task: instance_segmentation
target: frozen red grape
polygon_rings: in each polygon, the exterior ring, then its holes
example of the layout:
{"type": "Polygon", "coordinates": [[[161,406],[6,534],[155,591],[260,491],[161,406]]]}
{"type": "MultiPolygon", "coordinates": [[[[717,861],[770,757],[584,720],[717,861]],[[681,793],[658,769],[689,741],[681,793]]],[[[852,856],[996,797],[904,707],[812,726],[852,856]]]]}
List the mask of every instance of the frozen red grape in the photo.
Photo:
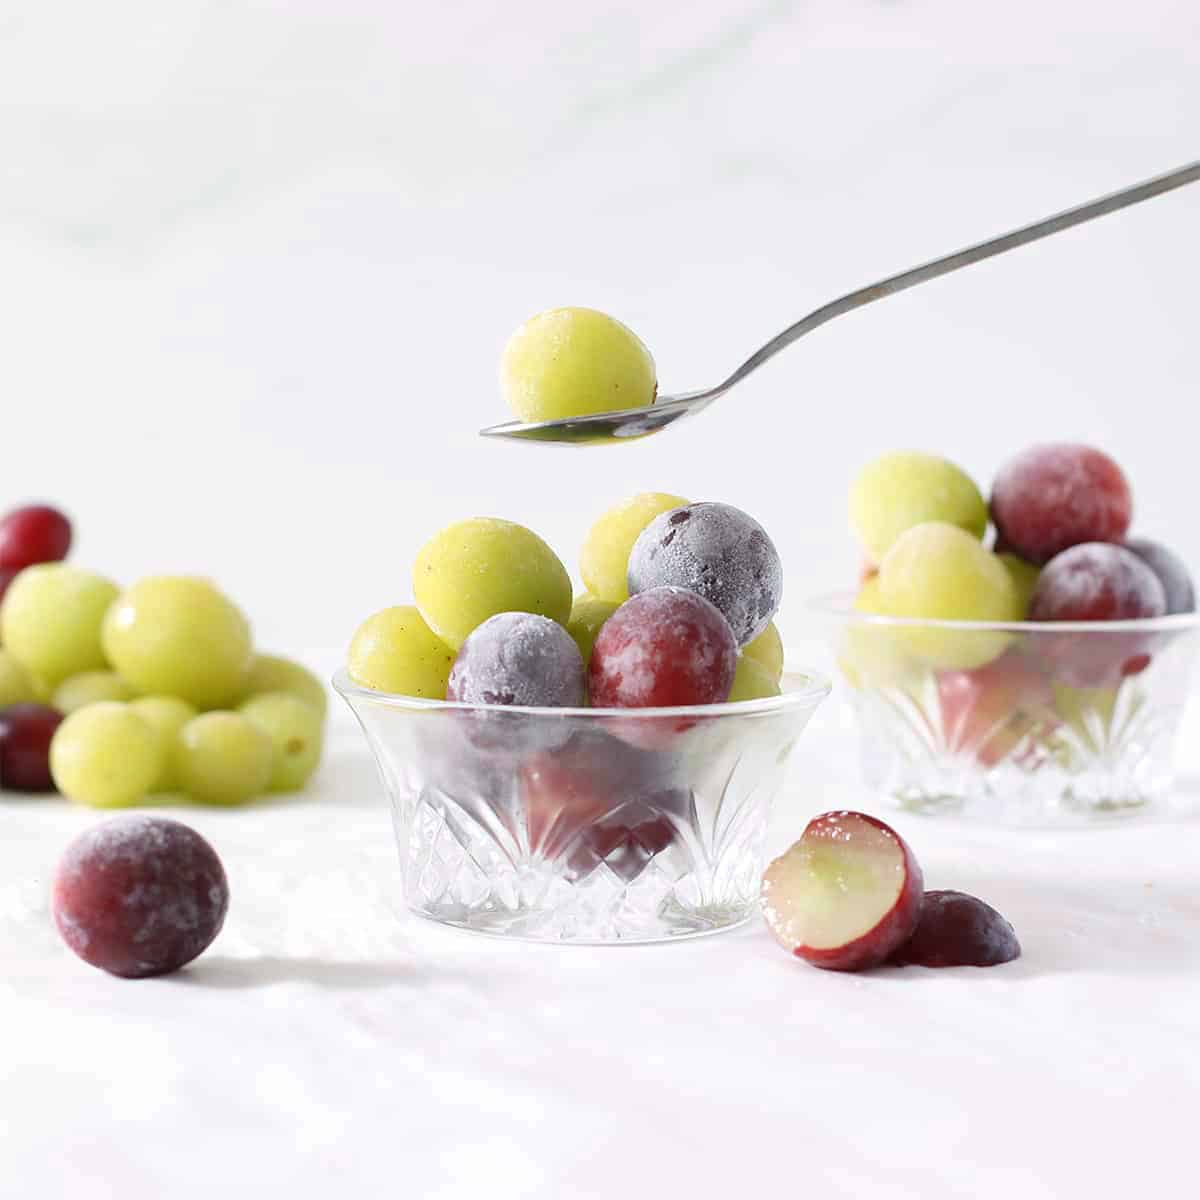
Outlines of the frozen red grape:
{"type": "Polygon", "coordinates": [[[1021,949],[1012,925],[992,907],[974,896],[953,890],[933,890],[925,892],[918,923],[913,935],[887,960],[894,965],[914,965],[932,968],[963,966],[987,967],[1008,962],[1020,956],[1021,949]]]}
{"type": "Polygon", "coordinates": [[[0,568],[19,570],[30,565],[60,561],[66,557],[70,547],[72,536],[71,524],[67,517],[55,508],[43,505],[32,505],[13,510],[0,520],[0,568]]]}
{"type": "Polygon", "coordinates": [[[1132,551],[1114,544],[1090,542],[1063,551],[1046,564],[1039,578],[1030,603],[1029,618],[1035,621],[1100,621],[1151,618],[1163,615],[1166,610],[1166,595],[1163,585],[1153,570],[1132,551]]]}
{"type": "Polygon", "coordinates": [[[545,617],[525,612],[506,612],[488,618],[469,635],[460,648],[449,675],[447,699],[464,703],[511,706],[579,707],[586,703],[586,672],[577,643],[561,625],[545,617]]]}
{"type": "Polygon", "coordinates": [[[597,707],[663,707],[698,705],[723,702],[728,698],[736,671],[737,645],[729,624],[716,607],[697,593],[681,587],[664,586],[637,593],[604,624],[594,645],[589,672],[589,687],[592,704],[597,707]]]}
{"type": "Polygon", "coordinates": [[[1163,586],[1166,597],[1166,614],[1175,614],[1195,611],[1196,606],[1194,583],[1190,572],[1181,557],[1163,544],[1146,538],[1132,538],[1123,544],[1141,559],[1155,572],[1163,586]]]}
{"type": "Polygon", "coordinates": [[[780,555],[760,524],[745,513],[727,504],[705,502],[685,505],[657,516],[636,540],[629,561],[628,585],[631,596],[664,586],[682,587],[706,598],[725,616],[740,646],[761,635],[778,609],[782,598],[783,579],[780,555]]]}
{"type": "Polygon", "coordinates": [[[22,703],[0,709],[0,790],[25,792],[46,792],[55,790],[49,763],[49,748],[55,732],[64,718],[59,711],[49,706],[33,703],[22,703]]]}
{"type": "Polygon", "coordinates": [[[1038,566],[1046,563],[1066,549],[1087,542],[1119,542],[1127,534],[1132,514],[1132,497],[1128,483],[1119,466],[1109,456],[1096,449],[1080,444],[1049,444],[1032,447],[1007,463],[996,477],[991,498],[991,514],[997,528],[997,544],[1038,566]]]}
{"type": "Polygon", "coordinates": [[[220,931],[228,908],[229,892],[225,872],[215,851],[204,838],[184,824],[160,817],[136,815],[112,819],[87,831],[70,844],[59,863],[52,888],[52,910],[56,925],[67,946],[88,963],[120,977],[141,978],[173,972],[203,953],[220,931]]]}

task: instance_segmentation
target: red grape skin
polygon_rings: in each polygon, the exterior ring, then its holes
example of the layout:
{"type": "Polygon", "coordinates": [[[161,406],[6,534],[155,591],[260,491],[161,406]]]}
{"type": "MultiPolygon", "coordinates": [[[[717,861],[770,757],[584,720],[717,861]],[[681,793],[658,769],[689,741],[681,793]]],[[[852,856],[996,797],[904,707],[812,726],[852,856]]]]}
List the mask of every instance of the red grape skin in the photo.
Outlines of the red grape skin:
{"type": "Polygon", "coordinates": [[[33,505],[14,510],[0,520],[0,568],[21,568],[35,564],[61,561],[65,558],[71,545],[72,531],[70,522],[66,516],[56,509],[46,505],[33,505]]]}
{"type": "Polygon", "coordinates": [[[1021,949],[1012,925],[991,906],[971,895],[951,890],[932,890],[925,892],[919,921],[913,935],[895,951],[888,961],[895,966],[913,965],[935,968],[959,966],[987,967],[1011,961],[1020,955],[1021,949]]]}
{"type": "Polygon", "coordinates": [[[52,707],[33,703],[23,703],[0,709],[0,789],[23,792],[50,792],[55,790],[49,766],[49,749],[54,733],[63,719],[62,714],[52,707]]]}
{"type": "Polygon", "coordinates": [[[1132,514],[1132,494],[1122,470],[1106,453],[1079,444],[1047,444],[1030,448],[1006,464],[995,479],[991,500],[991,516],[997,528],[997,542],[1035,565],[1043,565],[1064,550],[1085,542],[1120,542],[1128,531],[1132,514]]]}
{"type": "Polygon", "coordinates": [[[589,671],[589,690],[593,706],[600,708],[689,706],[723,702],[728,698],[736,669],[737,645],[729,624],[714,605],[697,594],[678,587],[663,586],[639,593],[623,604],[602,627],[594,645],[589,671]]]}
{"type": "Polygon", "coordinates": [[[210,844],[191,828],[176,821],[147,815],[132,815],[109,820],[85,832],[68,846],[59,864],[52,888],[52,910],[57,928],[69,948],[88,963],[123,978],[141,978],[169,973],[192,961],[208,947],[222,927],[228,907],[228,884],[222,864],[210,844]]]}
{"type": "Polygon", "coordinates": [[[6,568],[0,567],[0,601],[2,601],[9,585],[22,568],[6,568]]]}
{"type": "Polygon", "coordinates": [[[1064,551],[1049,562],[1041,573],[1030,604],[1030,619],[1036,621],[1096,621],[1142,619],[1162,616],[1166,610],[1166,596],[1162,583],[1152,569],[1135,554],[1121,546],[1102,543],[1085,543],[1064,551]]]}

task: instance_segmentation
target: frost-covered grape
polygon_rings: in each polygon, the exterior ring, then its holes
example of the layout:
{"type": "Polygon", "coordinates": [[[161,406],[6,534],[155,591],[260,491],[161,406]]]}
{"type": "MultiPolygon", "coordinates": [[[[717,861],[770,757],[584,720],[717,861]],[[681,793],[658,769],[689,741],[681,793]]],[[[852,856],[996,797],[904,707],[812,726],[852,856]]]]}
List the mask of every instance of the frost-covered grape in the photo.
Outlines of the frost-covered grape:
{"type": "Polygon", "coordinates": [[[244,700],[266,692],[289,692],[312,705],[323,720],[327,716],[328,693],[324,683],[306,667],[299,663],[283,657],[265,654],[255,654],[246,681],[244,700]]]}
{"type": "Polygon", "coordinates": [[[99,808],[123,807],[139,803],[151,789],[161,772],[163,751],[158,736],[145,720],[125,704],[112,701],[96,703],[77,710],[65,718],[55,734],[50,750],[50,765],[54,781],[60,792],[74,801],[99,808]]]}
{"type": "Polygon", "coordinates": [[[27,672],[11,653],[0,647],[0,708],[16,704],[34,701],[37,697],[35,687],[27,672]]]}
{"type": "Polygon", "coordinates": [[[743,654],[738,659],[734,680],[728,698],[729,702],[747,701],[779,696],[781,692],[779,684],[761,664],[743,654]]]}
{"type": "Polygon", "coordinates": [[[651,405],[656,393],[656,367],[648,350],[631,330],[611,317],[591,309],[570,307],[547,310],[529,319],[512,335],[501,356],[500,385],[508,405],[520,421],[537,422],[651,405]]]}
{"type": "Polygon", "coordinates": [[[575,599],[566,629],[575,641],[585,665],[589,662],[593,646],[600,629],[619,607],[617,602],[598,599],[592,596],[585,594],[575,599]]]}
{"type": "Polygon", "coordinates": [[[686,588],[708,600],[725,616],[740,646],[752,641],[766,629],[782,600],[783,574],[779,554],[763,528],[747,514],[727,504],[704,502],[686,505],[657,516],[640,535],[630,555],[628,581],[631,595],[666,586],[686,588]]]}
{"type": "Polygon", "coordinates": [[[69,677],[55,689],[52,699],[52,705],[65,715],[89,704],[105,701],[128,701],[134,698],[135,692],[126,681],[113,671],[90,671],[69,677]]]}
{"type": "Polygon", "coordinates": [[[57,509],[43,505],[31,505],[12,511],[0,519],[0,569],[18,570],[35,564],[59,562],[67,556],[72,541],[72,531],[69,519],[57,509]]]}
{"type": "Polygon", "coordinates": [[[239,711],[260,727],[271,739],[274,751],[272,772],[268,787],[270,791],[289,792],[303,788],[318,766],[322,749],[322,719],[313,705],[288,692],[267,692],[251,698],[242,704],[239,711]]]}
{"type": "Polygon", "coordinates": [[[742,656],[757,662],[777,683],[781,680],[784,668],[784,649],[780,633],[772,621],[761,634],[742,647],[742,656]]]}
{"type": "Polygon", "coordinates": [[[120,977],[139,978],[170,973],[196,958],[212,943],[223,925],[229,902],[228,884],[221,862],[210,844],[192,829],[178,822],[154,816],[132,815],[110,820],[82,834],[70,844],[57,867],[52,890],[52,910],[57,929],[70,949],[88,963],[120,977]]]}
{"type": "Polygon", "coordinates": [[[198,714],[195,707],[175,697],[159,695],[139,698],[129,703],[128,707],[145,721],[155,733],[162,753],[160,771],[149,790],[153,793],[167,792],[177,790],[179,785],[175,767],[175,746],[182,728],[198,714]]]}
{"type": "Polygon", "coordinates": [[[1017,595],[1018,609],[1023,618],[1028,612],[1029,605],[1040,574],[1040,568],[1023,560],[1016,554],[1006,551],[997,553],[997,557],[1009,572],[1017,595]]]}
{"type": "Polygon", "coordinates": [[[663,707],[719,703],[728,699],[737,666],[737,644],[727,621],[715,606],[696,593],[680,587],[659,587],[634,595],[604,624],[594,646],[589,671],[589,691],[594,707],[663,707]]]}
{"type": "Polygon", "coordinates": [[[1054,557],[1043,569],[1031,601],[1030,618],[1036,621],[1090,621],[1123,620],[1158,617],[1166,612],[1166,594],[1159,577],[1145,562],[1130,550],[1114,544],[1094,542],[1075,546],[1054,557]]]}
{"type": "Polygon", "coordinates": [[[578,647],[568,631],[554,621],[534,614],[515,612],[497,614],[483,623],[463,642],[450,673],[445,697],[452,701],[484,705],[571,707],[582,706],[586,701],[586,672],[578,647]]]}
{"type": "Polygon", "coordinates": [[[0,790],[24,792],[43,792],[55,790],[49,766],[49,748],[54,735],[63,718],[56,709],[36,703],[17,703],[0,709],[0,790]]]}
{"type": "Polygon", "coordinates": [[[0,609],[0,641],[27,671],[53,688],[66,677],[107,667],[101,643],[101,627],[106,612],[119,592],[114,584],[93,572],[62,563],[35,565],[22,570],[9,587],[0,609]]]}
{"type": "Polygon", "coordinates": [[[987,507],[979,488],[965,472],[945,458],[921,452],[901,451],[884,454],[863,467],[852,485],[849,504],[851,525],[870,561],[878,564],[901,533],[919,524],[938,521],[958,526],[976,538],[982,538],[988,522],[987,507]]]}
{"type": "Polygon", "coordinates": [[[593,596],[622,604],[628,597],[628,565],[633,546],[647,525],[658,516],[688,503],[684,498],[665,493],[647,492],[637,494],[608,510],[594,523],[585,539],[580,556],[580,571],[584,584],[593,596]]]}
{"type": "Polygon", "coordinates": [[[271,780],[275,758],[274,746],[269,735],[257,724],[241,713],[220,711],[205,713],[188,722],[180,731],[175,748],[175,769],[182,789],[199,802],[217,805],[239,805],[266,791],[271,780]]]}
{"type": "Polygon", "coordinates": [[[364,687],[387,693],[437,700],[444,700],[450,671],[455,655],[453,649],[430,629],[414,605],[392,606],[373,615],[361,624],[354,636],[349,649],[347,670],[353,680],[364,687]]]}
{"type": "Polygon", "coordinates": [[[1194,611],[1196,607],[1194,583],[1190,572],[1181,557],[1172,550],[1160,543],[1147,538],[1133,538],[1123,544],[1146,563],[1155,573],[1163,585],[1166,597],[1166,614],[1174,614],[1194,611]]]}
{"type": "Polygon", "coordinates": [[[518,524],[493,518],[473,518],[450,525],[433,537],[419,552],[413,570],[413,592],[417,607],[428,626],[456,651],[469,634],[488,618],[503,612],[531,612],[565,624],[571,612],[572,590],[568,573],[551,548],[537,535],[518,524]]]}
{"type": "Polygon", "coordinates": [[[1033,564],[1043,565],[1063,550],[1087,542],[1120,542],[1128,530],[1132,513],[1132,497],[1128,483],[1119,466],[1105,453],[1085,445],[1056,443],[1032,447],[1010,461],[996,477],[991,496],[991,513],[1002,545],[1033,564]]]}
{"type": "Polygon", "coordinates": [[[237,607],[206,579],[161,576],[145,578],[126,590],[108,612],[103,623],[103,649],[113,667],[141,694],[173,694],[200,708],[215,708],[234,702],[243,692],[253,653],[249,623],[237,607]]]}

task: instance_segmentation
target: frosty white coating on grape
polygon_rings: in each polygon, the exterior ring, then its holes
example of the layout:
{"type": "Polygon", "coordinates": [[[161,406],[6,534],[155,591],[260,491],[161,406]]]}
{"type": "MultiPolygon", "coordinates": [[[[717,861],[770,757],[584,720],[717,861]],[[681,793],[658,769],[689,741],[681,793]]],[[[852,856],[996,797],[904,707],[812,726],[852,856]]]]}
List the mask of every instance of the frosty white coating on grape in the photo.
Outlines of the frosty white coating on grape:
{"type": "Polygon", "coordinates": [[[783,584],[780,555],[763,528],[751,516],[725,503],[702,502],[686,505],[663,514],[650,523],[634,545],[629,564],[629,589],[631,596],[661,586],[680,586],[705,598],[717,608],[730,624],[739,645],[745,645],[764,631],[780,606],[783,584]]]}

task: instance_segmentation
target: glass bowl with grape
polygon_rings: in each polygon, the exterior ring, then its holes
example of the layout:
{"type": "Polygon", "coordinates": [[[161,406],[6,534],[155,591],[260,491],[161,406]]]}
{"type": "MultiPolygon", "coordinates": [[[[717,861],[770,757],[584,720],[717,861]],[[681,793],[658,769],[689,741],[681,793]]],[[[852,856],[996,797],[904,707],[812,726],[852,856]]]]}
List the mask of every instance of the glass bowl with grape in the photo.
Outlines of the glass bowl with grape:
{"type": "Polygon", "coordinates": [[[580,571],[586,590],[576,594],[566,568],[544,540],[522,525],[489,517],[457,521],[434,536],[415,557],[411,602],[369,616],[352,638],[346,667],[333,681],[363,727],[391,799],[406,903],[422,916],[467,929],[539,940],[588,942],[651,941],[712,932],[739,924],[756,910],[768,816],[793,746],[829,685],[814,674],[785,674],[781,639],[773,621],[782,593],[782,568],[776,548],[757,521],[732,506],[646,492],[617,505],[595,522],[582,547],[580,571]]]}
{"type": "Polygon", "coordinates": [[[922,812],[953,813],[1001,824],[1069,824],[1173,808],[1174,748],[1181,716],[1189,696],[1198,625],[1192,576],[1180,556],[1158,541],[1132,536],[1133,492],[1119,464],[1097,448],[1078,444],[1046,444],[1019,453],[998,472],[988,501],[964,470],[938,455],[910,452],[887,453],[862,469],[850,490],[850,519],[865,558],[858,594],[820,598],[814,605],[834,629],[837,660],[857,715],[863,771],[868,782],[899,807],[922,812]]]}

